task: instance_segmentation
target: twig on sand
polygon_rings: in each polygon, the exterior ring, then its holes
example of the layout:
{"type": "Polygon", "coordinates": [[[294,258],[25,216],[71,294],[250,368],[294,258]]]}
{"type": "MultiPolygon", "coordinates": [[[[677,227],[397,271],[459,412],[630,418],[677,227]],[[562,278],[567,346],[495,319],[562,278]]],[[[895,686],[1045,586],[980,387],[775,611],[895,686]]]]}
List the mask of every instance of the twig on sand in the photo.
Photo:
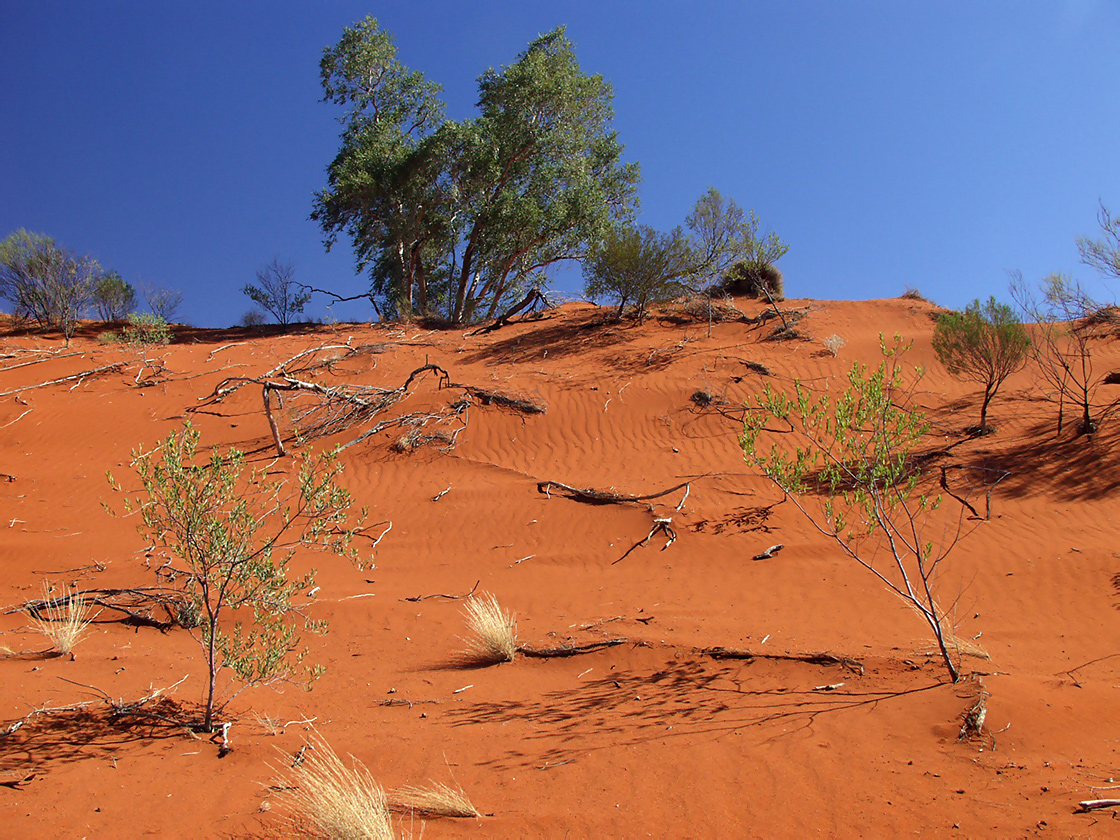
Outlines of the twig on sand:
{"type": "Polygon", "coordinates": [[[88,377],[119,370],[124,366],[120,363],[114,363],[100,367],[57,379],[32,385],[25,386],[0,393],[0,397],[11,395],[25,391],[62,383],[75,380],[81,381],[88,377]]]}
{"type": "Polygon", "coordinates": [[[654,534],[660,532],[665,534],[667,538],[667,543],[661,548],[662,552],[675,542],[677,538],[676,531],[671,527],[671,517],[659,517],[654,519],[654,522],[648,535],[642,540],[636,543],[620,557],[612,562],[612,566],[623,560],[638,547],[648,545],[654,534]]]}
{"type": "Polygon", "coordinates": [[[627,643],[627,638],[614,638],[578,645],[566,645],[550,648],[533,648],[527,645],[519,645],[517,649],[519,653],[532,658],[564,658],[593,652],[627,643]]]}
{"type": "Polygon", "coordinates": [[[559,490],[577,501],[595,504],[638,502],[659,498],[682,488],[686,489],[685,499],[691,482],[685,482],[656,493],[641,495],[631,495],[617,493],[611,490],[599,490],[592,488],[577,488],[555,481],[549,480],[538,482],[537,486],[538,492],[543,493],[550,498],[552,489],[559,490]]]}
{"type": "Polygon", "coordinates": [[[702,648],[699,653],[715,659],[730,659],[750,661],[756,659],[783,661],[795,661],[819,665],[839,665],[863,676],[864,670],[863,663],[858,660],[825,652],[819,652],[799,654],[779,653],[761,653],[745,650],[720,647],[702,648]]]}
{"type": "Polygon", "coordinates": [[[462,595],[452,595],[439,593],[403,598],[399,600],[410,602],[418,602],[430,599],[439,598],[449,600],[461,600],[471,597],[477,589],[480,583],[479,579],[470,591],[462,595]]]}

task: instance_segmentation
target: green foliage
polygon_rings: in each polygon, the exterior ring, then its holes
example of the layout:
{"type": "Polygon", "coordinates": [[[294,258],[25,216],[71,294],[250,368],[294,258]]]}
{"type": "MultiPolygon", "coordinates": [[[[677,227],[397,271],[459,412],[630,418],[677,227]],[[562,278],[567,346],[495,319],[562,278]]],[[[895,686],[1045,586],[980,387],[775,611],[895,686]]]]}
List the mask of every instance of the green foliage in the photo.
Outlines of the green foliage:
{"type": "Polygon", "coordinates": [[[581,259],[614,223],[629,218],[636,200],[637,165],[620,163],[622,148],[610,126],[613,115],[611,87],[602,77],[583,74],[571,44],[561,27],[533,41],[511,66],[486,71],[479,79],[479,117],[458,122],[444,119],[438,87],[399,62],[391,37],[370,18],[346,30],[339,44],[325,51],[320,71],[326,100],[347,107],[340,151],[328,169],[328,188],[317,196],[312,217],[321,224],[330,247],[341,232],[351,237],[361,271],[371,272],[370,300],[403,317],[443,313],[456,324],[494,317],[514,297],[541,286],[546,267],[564,260],[581,259]]]}
{"type": "Polygon", "coordinates": [[[874,371],[856,362],[847,375],[847,388],[837,395],[815,395],[797,381],[791,394],[766,387],[747,412],[740,443],[747,459],[757,465],[797,506],[823,534],[833,538],[848,556],[872,572],[891,590],[923,616],[937,640],[948,673],[955,682],[960,674],[948,646],[951,635],[943,625],[944,617],[933,595],[937,568],[957,539],[952,535],[939,545],[923,537],[926,518],[940,507],[940,497],[932,499],[918,492],[919,470],[913,453],[930,429],[923,413],[907,408],[908,397],[922,377],[922,370],[905,371],[899,357],[911,346],[896,335],[890,347],[880,338],[885,359],[874,371]],[[876,554],[885,544],[894,564],[876,564],[876,554]],[[819,512],[813,515],[807,507],[811,495],[821,499],[819,512]],[[763,436],[776,438],[768,450],[762,444],[763,436]],[[781,429],[770,428],[776,420],[781,429]]]}
{"type": "Polygon", "coordinates": [[[132,312],[128,317],[129,322],[122,332],[121,339],[131,347],[145,347],[170,344],[172,337],[170,327],[163,318],[155,314],[139,313],[132,312]]]}
{"type": "MultiPolygon", "coordinates": [[[[198,626],[191,631],[202,646],[209,676],[202,729],[214,731],[214,714],[225,706],[217,703],[219,672],[228,668],[243,685],[265,684],[302,675],[310,683],[321,671],[301,665],[307,649],[300,650],[299,629],[325,633],[325,624],[301,617],[302,610],[293,600],[314,591],[315,572],[291,578],[287,568],[297,548],[314,548],[357,559],[356,550],[350,546],[354,530],[347,525],[351,495],[335,482],[342,469],[334,452],[315,458],[306,455],[291,476],[274,477],[266,470],[245,471],[244,456],[238,450],[212,454],[208,461],[198,457],[199,433],[188,424],[148,452],[134,452],[134,464],[144,495],[125,499],[126,512],[138,511],[142,521],[138,529],[145,538],[168,550],[174,560],[163,572],[168,584],[178,587],[185,601],[184,616],[194,616],[198,626]],[[234,615],[233,627],[226,618],[234,615]]],[[[110,473],[109,480],[115,490],[122,490],[110,473]]]]}
{"type": "Polygon", "coordinates": [[[250,284],[243,287],[241,291],[252,300],[275,317],[278,323],[285,325],[292,323],[294,317],[300,314],[311,297],[311,293],[292,280],[294,269],[291,263],[283,263],[278,259],[274,259],[271,263],[258,270],[256,275],[259,285],[255,286],[250,284]]]}
{"type": "Polygon", "coordinates": [[[759,232],[760,224],[753,210],[746,214],[733,199],[723,197],[717,189],[711,187],[698,199],[686,221],[693,261],[693,285],[697,288],[716,286],[724,280],[736,265],[742,269],[760,271],[762,266],[772,266],[789,250],[774,231],[761,237],[759,232]]]}
{"type": "Polygon", "coordinates": [[[129,284],[116,272],[109,272],[101,277],[96,283],[92,297],[92,301],[100,319],[108,322],[124,320],[135,308],[136,294],[134,288],[129,284]]]}
{"type": "Polygon", "coordinates": [[[962,312],[952,312],[939,315],[933,339],[933,348],[939,360],[953,376],[977,382],[984,386],[984,395],[980,414],[979,431],[987,432],[987,412],[989,404],[1006,378],[1024,367],[1028,359],[1031,344],[1029,335],[1012,308],[991,297],[985,304],[976,299],[962,312]]]}
{"type": "Polygon", "coordinates": [[[0,243],[0,296],[13,304],[17,317],[30,317],[42,326],[62,330],[68,344],[74,333],[79,319],[90,303],[102,272],[99,263],[90,257],[80,257],[56,244],[52,238],[20,229],[0,243]]]}
{"type": "Polygon", "coordinates": [[[619,302],[618,317],[622,316],[627,305],[634,304],[636,318],[640,321],[644,318],[648,305],[673,299],[684,290],[680,279],[687,274],[691,266],[691,255],[688,245],[679,229],[665,235],[647,226],[635,227],[626,226],[610,231],[599,246],[584,264],[585,294],[593,300],[605,298],[619,302]]]}

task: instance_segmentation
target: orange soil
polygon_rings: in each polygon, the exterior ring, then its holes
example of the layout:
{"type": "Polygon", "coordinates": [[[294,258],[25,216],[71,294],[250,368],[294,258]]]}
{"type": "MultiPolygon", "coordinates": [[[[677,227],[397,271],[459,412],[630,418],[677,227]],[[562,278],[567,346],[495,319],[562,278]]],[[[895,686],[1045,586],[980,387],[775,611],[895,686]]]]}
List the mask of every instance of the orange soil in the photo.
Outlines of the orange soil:
{"type": "MultiPolygon", "coordinates": [[[[272,735],[259,719],[307,720],[341,753],[360,758],[386,788],[436,781],[461,784],[486,818],[428,821],[425,837],[702,837],[1119,835],[1114,813],[1074,814],[1078,799],[1116,795],[1120,779],[1120,570],[1114,517],[1120,516],[1115,422],[1094,438],[1052,438],[1057,410],[1027,370],[1010,379],[990,410],[999,434],[956,446],[951,461],[997,465],[1012,471],[992,496],[993,516],[958,544],[942,574],[943,600],[957,600],[958,634],[982,642],[992,660],[965,659],[972,679],[949,685],[920,620],[786,504],[764,512],[781,495],[745,463],[737,444],[739,408],[766,381],[788,387],[793,377],[836,390],[852,360],[877,364],[879,331],[915,339],[909,359],[928,371],[916,398],[948,443],[977,418],[979,389],[948,377],[930,351],[933,306],[913,300],[862,302],[790,301],[811,311],[801,325],[816,341],[760,342],[764,329],[732,324],[610,324],[596,307],[575,304],[485,336],[396,325],[309,327],[278,335],[182,329],[175,344],[149,353],[164,369],[141,369],[138,351],[97,343],[93,326],[66,351],[55,337],[7,333],[0,348],[0,474],[0,603],[13,607],[39,595],[44,580],[87,587],[146,586],[155,582],[133,519],[106,516],[102,502],[119,505],[104,473],[134,487],[129,451],[149,447],[189,417],[208,446],[243,448],[257,465],[274,460],[259,390],[247,388],[203,412],[191,412],[223,377],[259,375],[301,350],[324,344],[384,345],[322,374],[318,381],[396,387],[426,360],[448,369],[453,381],[519,395],[548,405],[544,415],[527,416],[475,400],[454,449],[392,450],[402,430],[392,428],[344,452],[345,482],[374,523],[393,523],[366,572],[330,556],[300,555],[296,566],[317,565],[321,589],[310,613],[331,623],[328,636],[312,638],[312,659],[327,669],[313,691],[256,689],[239,694],[229,709],[233,752],[219,760],[216,744],[164,728],[115,726],[99,700],[82,713],[40,714],[1,740],[0,832],[5,837],[277,836],[285,827],[268,784],[308,735],[303,724],[272,735]],[[518,615],[520,640],[538,647],[624,636],[626,644],[581,656],[467,669],[453,665],[464,631],[461,601],[416,596],[467,593],[476,584],[518,615]],[[682,511],[679,491],[654,501],[654,514],[670,517],[679,539],[663,551],[661,535],[616,561],[651,530],[651,510],[640,504],[590,505],[536,489],[545,480],[639,495],[692,481],[682,511]],[[779,653],[829,651],[864,662],[864,672],[797,661],[711,659],[699,651],[712,645],[779,653]],[[985,738],[958,742],[959,717],[978,697],[980,675],[990,694],[985,738]],[[10,392],[116,362],[116,372],[10,392]],[[832,333],[847,340],[834,359],[819,341],[832,333]],[[775,542],[786,548],[768,560],[750,559],[775,542]],[[707,408],[689,399],[699,389],[717,397],[707,408]],[[764,379],[743,361],[764,363],[775,375],[764,379]]],[[[186,631],[127,626],[105,611],[70,658],[36,654],[47,646],[22,612],[7,610],[0,623],[0,733],[33,710],[98,699],[86,685],[126,700],[189,676],[174,697],[196,703],[204,688],[204,665],[186,631]]],[[[426,377],[382,418],[446,406],[463,393],[426,377]]],[[[1095,360],[1102,370],[1120,367],[1120,349],[1113,343],[1095,360]]],[[[324,442],[344,444],[362,425],[324,442]]]]}

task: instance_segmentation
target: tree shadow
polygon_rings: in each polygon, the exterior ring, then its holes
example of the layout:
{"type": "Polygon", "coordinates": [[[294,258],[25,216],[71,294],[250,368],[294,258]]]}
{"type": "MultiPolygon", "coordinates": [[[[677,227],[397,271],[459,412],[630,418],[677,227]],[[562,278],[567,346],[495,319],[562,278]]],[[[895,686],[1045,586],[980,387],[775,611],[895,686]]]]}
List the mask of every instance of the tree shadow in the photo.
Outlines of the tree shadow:
{"type": "Polygon", "coordinates": [[[1000,492],[1019,496],[1049,493],[1065,501],[1106,499],[1120,491],[1120,464],[1117,455],[1117,431],[1107,428],[1093,435],[1074,436],[1072,429],[1067,429],[1061,438],[1055,438],[1052,421],[1036,423],[1023,437],[1010,445],[994,448],[1002,442],[995,438],[977,438],[977,444],[991,443],[991,448],[984,446],[969,454],[969,463],[983,468],[1006,471],[1008,475],[999,485],[1000,492]]]}
{"type": "Polygon", "coordinates": [[[586,313],[577,313],[544,327],[538,327],[489,343],[464,357],[468,363],[495,361],[505,363],[521,362],[546,358],[562,358],[620,344],[631,339],[626,333],[630,327],[601,312],[594,311],[586,313]]]}
{"type": "Polygon", "coordinates": [[[477,703],[447,710],[453,726],[522,724],[524,743],[543,742],[555,746],[533,750],[511,749],[485,763],[499,769],[512,769],[542,762],[545,766],[566,763],[593,750],[639,745],[651,741],[700,735],[715,736],[754,727],[769,738],[784,737],[812,726],[820,715],[844,712],[943,686],[940,680],[915,686],[911,673],[890,665],[863,678],[832,666],[762,660],[731,662],[681,659],[651,673],[617,673],[583,683],[579,687],[550,692],[535,699],[477,703]],[[862,683],[858,688],[843,687],[854,679],[862,683]]]}
{"type": "Polygon", "coordinates": [[[54,711],[46,710],[28,719],[0,739],[0,772],[46,770],[54,765],[111,755],[128,743],[182,737],[185,727],[169,721],[188,717],[177,702],[169,698],[162,698],[147,708],[147,712],[161,717],[117,714],[108,704],[54,711]]]}

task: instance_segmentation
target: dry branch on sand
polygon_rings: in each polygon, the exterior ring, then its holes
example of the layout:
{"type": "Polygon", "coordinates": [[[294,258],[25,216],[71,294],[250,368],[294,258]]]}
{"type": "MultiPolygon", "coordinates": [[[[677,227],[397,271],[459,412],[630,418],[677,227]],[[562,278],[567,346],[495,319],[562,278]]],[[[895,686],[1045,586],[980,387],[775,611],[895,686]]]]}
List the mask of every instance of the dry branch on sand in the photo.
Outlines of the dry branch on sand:
{"type": "Polygon", "coordinates": [[[818,665],[839,665],[846,669],[863,675],[864,671],[863,663],[856,659],[825,652],[806,653],[802,654],[778,653],[762,653],[740,649],[734,649],[722,647],[711,647],[698,650],[701,654],[716,659],[729,659],[750,661],[756,659],[783,661],[795,661],[818,665]]]}
{"type": "Polygon", "coordinates": [[[565,658],[594,652],[627,643],[627,638],[613,638],[577,645],[565,645],[549,648],[536,648],[526,645],[519,645],[516,650],[529,658],[565,658]]]}
{"type": "Polygon", "coordinates": [[[26,391],[57,384],[77,380],[78,384],[85,379],[90,377],[118,371],[124,366],[119,363],[114,363],[57,379],[25,386],[0,393],[0,397],[7,396],[26,391]]]}
{"type": "Polygon", "coordinates": [[[361,762],[351,757],[351,766],[347,767],[326,741],[315,733],[300,752],[292,770],[285,769],[286,776],[272,785],[281,792],[278,798],[288,811],[288,819],[299,835],[340,840],[393,840],[394,834],[385,792],[361,762]]]}
{"type": "MultiPolygon", "coordinates": [[[[100,588],[79,590],[72,593],[73,598],[81,599],[87,606],[95,606],[122,613],[126,622],[165,630],[176,624],[181,624],[186,601],[181,592],[166,587],[141,587],[137,588],[100,588]],[[163,609],[169,615],[167,620],[157,619],[154,610],[163,609]]],[[[48,596],[6,609],[4,614],[26,611],[34,618],[41,618],[43,614],[58,607],[61,599],[48,596]]]]}
{"type": "Polygon", "coordinates": [[[264,412],[279,456],[287,455],[282,435],[272,409],[273,391],[283,408],[282,395],[289,392],[294,400],[304,395],[310,401],[289,406],[289,421],[302,438],[325,437],[367,422],[392,407],[410,394],[414,383],[427,371],[436,375],[438,389],[460,389],[466,393],[441,411],[406,415],[382,422],[366,430],[341,448],[348,448],[395,425],[409,430],[393,445],[398,452],[410,452],[422,445],[436,443],[453,446],[462,427],[453,432],[426,433],[420,430],[430,422],[444,422],[464,415],[474,398],[484,405],[496,405],[526,414],[542,414],[546,407],[522,397],[467,384],[451,382],[448,371],[431,362],[413,370],[400,387],[388,388],[366,385],[325,385],[307,377],[320,369],[332,370],[334,365],[363,353],[381,352],[386,345],[373,345],[355,348],[339,345],[305,350],[258,377],[226,377],[192,411],[216,404],[245,386],[261,386],[264,412]]]}
{"type": "Polygon", "coordinates": [[[577,488],[555,481],[550,480],[537,483],[537,491],[551,497],[551,489],[557,489],[577,501],[593,504],[600,504],[638,502],[659,498],[680,489],[684,488],[687,494],[691,482],[685,482],[656,493],[641,495],[630,495],[617,493],[612,490],[603,491],[592,488],[577,488]]]}

